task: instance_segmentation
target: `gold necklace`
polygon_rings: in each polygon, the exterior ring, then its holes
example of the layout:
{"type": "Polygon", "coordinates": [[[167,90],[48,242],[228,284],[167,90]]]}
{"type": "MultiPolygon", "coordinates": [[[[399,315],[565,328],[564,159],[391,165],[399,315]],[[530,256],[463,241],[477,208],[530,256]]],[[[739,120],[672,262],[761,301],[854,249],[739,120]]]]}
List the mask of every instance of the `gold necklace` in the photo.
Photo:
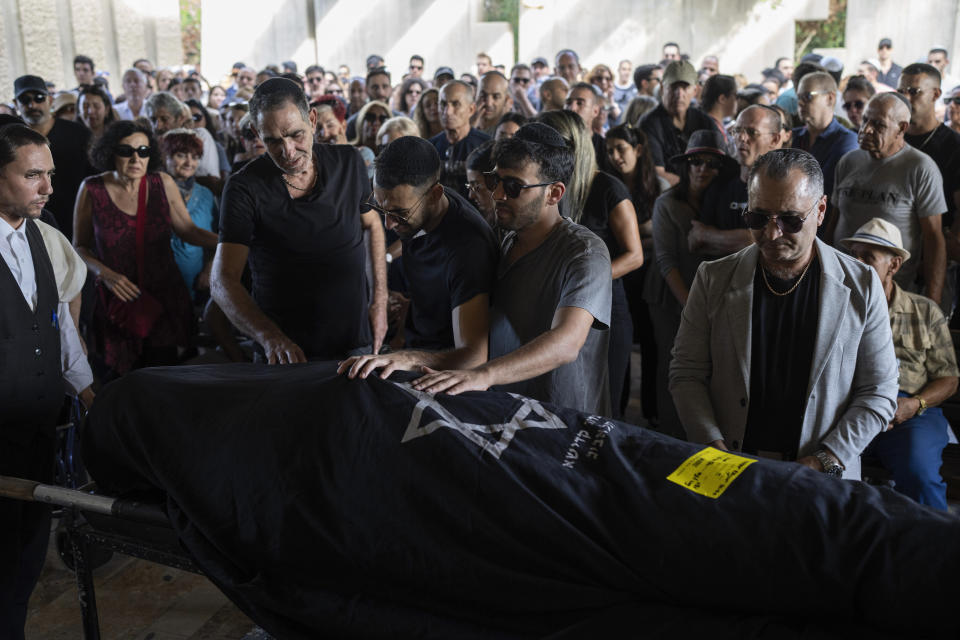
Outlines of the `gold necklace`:
{"type": "Polygon", "coordinates": [[[767,289],[776,296],[785,296],[790,294],[795,291],[803,279],[814,259],[811,259],[806,266],[795,284],[788,290],[784,292],[778,292],[771,286],[768,280],[765,268],[761,265],[761,272],[767,289]]]}

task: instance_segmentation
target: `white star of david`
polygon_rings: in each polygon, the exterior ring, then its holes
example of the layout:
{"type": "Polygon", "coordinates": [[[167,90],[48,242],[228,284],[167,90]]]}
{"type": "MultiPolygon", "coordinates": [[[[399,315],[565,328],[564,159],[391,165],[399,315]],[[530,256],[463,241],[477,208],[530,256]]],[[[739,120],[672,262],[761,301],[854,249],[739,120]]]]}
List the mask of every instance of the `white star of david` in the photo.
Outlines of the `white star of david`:
{"type": "Polygon", "coordinates": [[[513,439],[517,431],[529,428],[558,429],[566,429],[567,425],[557,416],[543,407],[540,402],[520,395],[507,394],[521,402],[520,406],[514,414],[507,422],[499,424],[474,424],[466,423],[456,417],[440,404],[434,395],[415,390],[407,383],[393,383],[417,400],[406,430],[401,441],[403,443],[429,434],[441,427],[454,429],[469,440],[498,459],[513,439]],[[424,412],[429,408],[439,416],[425,425],[422,424],[424,412]],[[492,440],[483,436],[500,434],[499,440],[492,440]],[[534,416],[543,420],[530,420],[534,416]]]}

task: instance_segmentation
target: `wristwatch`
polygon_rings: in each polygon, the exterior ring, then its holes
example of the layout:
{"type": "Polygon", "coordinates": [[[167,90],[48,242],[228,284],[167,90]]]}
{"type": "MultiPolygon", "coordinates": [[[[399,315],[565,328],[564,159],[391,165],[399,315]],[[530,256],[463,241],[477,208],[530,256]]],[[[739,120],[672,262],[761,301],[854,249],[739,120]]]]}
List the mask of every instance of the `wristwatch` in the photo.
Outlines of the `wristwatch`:
{"type": "Polygon", "coordinates": [[[924,398],[918,394],[914,394],[913,398],[919,401],[920,406],[916,413],[917,416],[923,415],[923,413],[927,410],[928,406],[924,398]]]}
{"type": "Polygon", "coordinates": [[[844,468],[838,463],[828,454],[822,449],[814,451],[813,455],[819,460],[823,468],[823,473],[833,476],[838,477],[842,476],[844,468]]]}

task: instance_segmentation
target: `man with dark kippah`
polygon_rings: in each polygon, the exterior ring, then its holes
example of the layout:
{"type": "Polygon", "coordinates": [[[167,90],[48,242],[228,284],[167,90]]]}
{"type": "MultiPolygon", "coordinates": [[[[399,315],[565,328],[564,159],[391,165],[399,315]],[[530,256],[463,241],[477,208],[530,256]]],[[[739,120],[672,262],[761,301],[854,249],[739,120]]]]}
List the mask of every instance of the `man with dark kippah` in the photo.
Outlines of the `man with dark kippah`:
{"type": "Polygon", "coordinates": [[[258,357],[271,364],[303,362],[308,359],[333,359],[379,351],[386,331],[386,279],[384,233],[379,217],[367,203],[370,187],[364,162],[354,147],[313,143],[317,112],[309,109],[303,88],[286,78],[273,78],[260,84],[248,106],[252,125],[268,151],[231,176],[224,190],[221,210],[220,239],[211,274],[211,295],[238,329],[256,340],[258,357]],[[252,299],[240,282],[248,257],[253,279],[252,299]],[[370,232],[369,254],[373,283],[367,283],[364,232],[370,232]],[[368,302],[368,287],[372,292],[372,300],[368,302]]]}
{"type": "Polygon", "coordinates": [[[559,204],[573,170],[574,158],[557,131],[542,123],[530,123],[520,128],[513,138],[500,140],[494,149],[496,168],[484,177],[496,203],[497,223],[509,232],[502,243],[496,283],[493,289],[490,326],[490,361],[472,369],[431,372],[412,383],[416,390],[453,394],[492,387],[587,412],[610,415],[607,363],[612,287],[609,252],[603,242],[588,229],[560,216],[559,204]]]}
{"type": "Polygon", "coordinates": [[[383,216],[387,228],[395,231],[402,240],[402,269],[410,302],[405,333],[407,350],[381,355],[356,356],[340,364],[338,372],[365,378],[376,369],[380,369],[384,379],[395,370],[448,369],[471,368],[487,361],[490,294],[496,274],[497,246],[493,230],[470,203],[454,191],[440,185],[440,157],[433,145],[421,137],[405,136],[390,142],[376,160],[373,208],[383,216]]]}

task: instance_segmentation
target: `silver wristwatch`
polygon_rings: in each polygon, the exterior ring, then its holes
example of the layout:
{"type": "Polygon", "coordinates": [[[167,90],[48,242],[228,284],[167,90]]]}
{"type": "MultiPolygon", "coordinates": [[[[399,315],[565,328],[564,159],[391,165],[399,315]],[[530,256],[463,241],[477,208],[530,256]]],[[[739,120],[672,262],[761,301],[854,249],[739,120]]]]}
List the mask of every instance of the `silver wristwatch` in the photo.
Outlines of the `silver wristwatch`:
{"type": "Polygon", "coordinates": [[[843,473],[844,468],[822,449],[814,451],[813,455],[818,459],[822,466],[825,474],[837,477],[841,477],[843,473]]]}

